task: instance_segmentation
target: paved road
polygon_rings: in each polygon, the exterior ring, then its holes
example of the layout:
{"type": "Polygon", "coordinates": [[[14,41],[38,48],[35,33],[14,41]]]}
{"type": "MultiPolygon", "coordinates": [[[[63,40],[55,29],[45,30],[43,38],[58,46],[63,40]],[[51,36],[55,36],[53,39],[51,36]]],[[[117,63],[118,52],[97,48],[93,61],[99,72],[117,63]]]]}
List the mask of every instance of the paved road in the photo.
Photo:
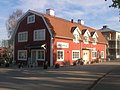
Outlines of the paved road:
{"type": "Polygon", "coordinates": [[[120,66],[119,66],[115,68],[114,69],[107,73],[105,74],[107,75],[105,75],[101,78],[100,79],[97,83],[96,85],[95,83],[95,87],[94,85],[93,90],[120,90],[120,66]]]}
{"type": "MultiPolygon", "coordinates": [[[[62,67],[58,69],[54,69],[50,68],[46,70],[44,70],[41,68],[32,69],[24,68],[20,69],[16,68],[0,68],[0,90],[42,90],[40,89],[49,90],[91,90],[92,87],[95,90],[104,90],[100,88],[105,85],[104,83],[106,83],[102,77],[105,75],[107,76],[108,75],[105,74],[109,72],[108,77],[108,83],[110,78],[112,77],[112,74],[114,74],[115,77],[112,78],[116,78],[115,83],[114,85],[112,83],[109,83],[113,85],[112,87],[114,87],[119,81],[120,83],[120,77],[115,74],[119,71],[118,69],[116,70],[115,68],[116,68],[120,67],[120,62],[105,62],[103,63],[97,63],[89,65],[78,66],[74,66],[62,67]],[[102,79],[98,81],[96,85],[95,82],[100,78],[102,79]],[[114,71],[115,73],[109,71],[113,70],[114,68],[116,71],[114,71]],[[103,82],[102,81],[103,79],[103,82]]],[[[110,89],[113,90],[115,89],[110,89]]],[[[107,87],[108,84],[106,86],[107,87]]]]}

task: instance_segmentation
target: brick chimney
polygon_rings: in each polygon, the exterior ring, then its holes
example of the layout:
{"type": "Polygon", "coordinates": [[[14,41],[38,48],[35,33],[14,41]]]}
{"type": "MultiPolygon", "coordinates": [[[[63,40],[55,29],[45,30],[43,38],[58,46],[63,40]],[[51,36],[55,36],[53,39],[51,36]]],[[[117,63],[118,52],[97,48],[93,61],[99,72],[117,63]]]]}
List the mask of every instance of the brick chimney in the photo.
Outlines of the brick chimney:
{"type": "Polygon", "coordinates": [[[80,19],[78,19],[78,23],[82,25],[84,25],[84,20],[80,19]]]}
{"type": "Polygon", "coordinates": [[[52,9],[46,9],[46,14],[50,15],[51,16],[55,16],[55,11],[52,9]]]}
{"type": "Polygon", "coordinates": [[[75,22],[73,21],[75,20],[71,19],[71,23],[75,22]]]}

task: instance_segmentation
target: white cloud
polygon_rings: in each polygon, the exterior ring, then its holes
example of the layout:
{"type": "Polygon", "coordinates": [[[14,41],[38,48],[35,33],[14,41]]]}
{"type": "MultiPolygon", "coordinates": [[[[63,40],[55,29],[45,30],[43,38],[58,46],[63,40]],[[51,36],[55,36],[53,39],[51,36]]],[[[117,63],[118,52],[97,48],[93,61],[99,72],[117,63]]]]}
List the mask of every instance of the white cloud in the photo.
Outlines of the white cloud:
{"type": "Polygon", "coordinates": [[[120,18],[117,16],[113,17],[111,17],[107,19],[107,21],[114,22],[119,21],[120,18]]]}

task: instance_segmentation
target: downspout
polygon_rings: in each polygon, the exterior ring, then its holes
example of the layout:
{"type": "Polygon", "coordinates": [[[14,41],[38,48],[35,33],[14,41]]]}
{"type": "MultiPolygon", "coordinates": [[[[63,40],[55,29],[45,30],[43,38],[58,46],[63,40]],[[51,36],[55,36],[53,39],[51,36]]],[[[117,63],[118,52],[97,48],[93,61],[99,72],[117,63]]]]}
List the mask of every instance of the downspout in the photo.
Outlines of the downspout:
{"type": "Polygon", "coordinates": [[[50,66],[53,66],[53,37],[51,37],[50,42],[50,66]]]}
{"type": "Polygon", "coordinates": [[[15,40],[13,40],[13,64],[15,64],[15,40]]]}
{"type": "Polygon", "coordinates": [[[80,40],[80,54],[81,52],[80,57],[83,58],[82,55],[82,40],[80,40]]]}

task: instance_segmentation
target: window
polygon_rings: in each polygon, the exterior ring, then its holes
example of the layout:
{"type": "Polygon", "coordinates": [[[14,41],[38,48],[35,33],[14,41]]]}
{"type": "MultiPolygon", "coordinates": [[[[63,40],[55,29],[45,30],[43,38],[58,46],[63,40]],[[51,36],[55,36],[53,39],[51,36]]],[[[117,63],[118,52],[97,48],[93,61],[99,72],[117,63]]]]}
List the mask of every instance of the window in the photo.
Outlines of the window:
{"type": "Polygon", "coordinates": [[[36,22],[35,21],[35,15],[31,15],[27,17],[27,22],[28,24],[36,22]]]}
{"type": "Polygon", "coordinates": [[[45,51],[43,50],[38,50],[37,53],[37,60],[41,60],[44,61],[45,59],[45,51]]]}
{"type": "Polygon", "coordinates": [[[95,45],[96,45],[98,40],[96,39],[98,38],[93,38],[94,40],[92,44],[95,45]]]}
{"type": "Polygon", "coordinates": [[[96,59],[97,55],[97,51],[92,51],[92,59],[96,59]]]}
{"type": "Polygon", "coordinates": [[[84,43],[87,44],[88,44],[89,38],[88,36],[84,36],[84,43]]]}
{"type": "Polygon", "coordinates": [[[76,60],[80,58],[80,51],[78,50],[73,50],[72,53],[72,60],[76,60]]]}
{"type": "Polygon", "coordinates": [[[27,50],[18,50],[18,60],[27,60],[27,50]]]}
{"type": "Polygon", "coordinates": [[[79,43],[80,38],[78,34],[74,34],[74,39],[72,40],[76,43],[79,43]]]}
{"type": "Polygon", "coordinates": [[[28,39],[28,32],[19,32],[18,35],[18,42],[26,42],[28,39]]]}
{"type": "Polygon", "coordinates": [[[34,33],[34,41],[45,40],[45,29],[41,29],[39,30],[35,30],[34,33]]]}
{"type": "Polygon", "coordinates": [[[120,35],[118,35],[118,40],[120,40],[120,35]]]}
{"type": "Polygon", "coordinates": [[[64,50],[57,50],[57,61],[64,61],[64,50]]]}
{"type": "Polygon", "coordinates": [[[104,58],[104,51],[101,51],[101,58],[104,58]]]}

